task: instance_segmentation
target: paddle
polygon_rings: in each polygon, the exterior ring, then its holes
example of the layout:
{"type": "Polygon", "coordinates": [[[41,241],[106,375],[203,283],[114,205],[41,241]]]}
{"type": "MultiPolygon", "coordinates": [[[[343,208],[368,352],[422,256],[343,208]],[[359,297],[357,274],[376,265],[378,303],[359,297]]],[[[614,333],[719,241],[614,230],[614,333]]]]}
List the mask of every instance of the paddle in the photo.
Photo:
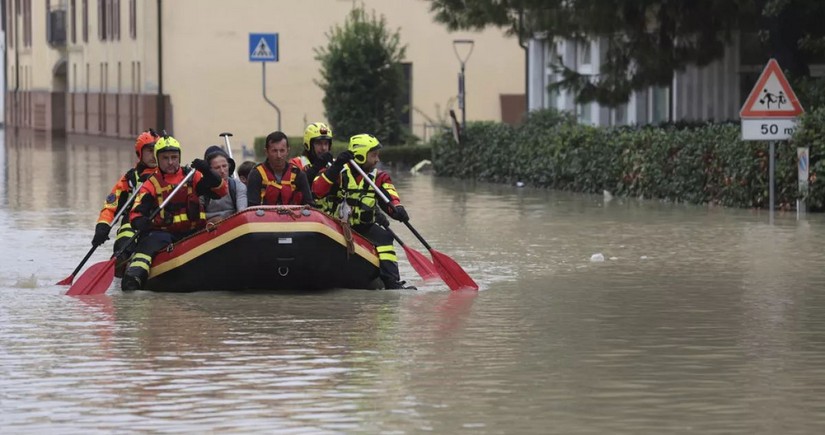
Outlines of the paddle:
{"type": "MultiPolygon", "coordinates": [[[[233,134],[228,132],[224,132],[219,135],[219,136],[224,138],[225,143],[227,151],[229,158],[234,160],[234,158],[232,154],[231,143],[230,145],[229,137],[233,137],[233,134]]],[[[235,172],[233,167],[233,170],[231,174],[228,175],[233,178],[234,178],[239,181],[239,177],[235,175],[235,172]]]]}
{"type": "MultiPolygon", "coordinates": [[[[432,248],[409,222],[403,222],[418,239],[428,250],[431,254],[433,262],[441,277],[451,290],[478,290],[478,286],[466,272],[450,257],[432,248]]],[[[357,164],[350,163],[350,167],[354,167],[370,185],[384,202],[395,212],[395,207],[386,196],[357,164]]]]}
{"type": "Polygon", "coordinates": [[[393,237],[403,248],[410,263],[423,280],[427,281],[439,278],[438,272],[435,269],[433,263],[422,254],[406,245],[388,226],[381,226],[390,233],[393,237]]]}
{"type": "MultiPolygon", "coordinates": [[[[114,278],[114,269],[117,258],[134,242],[141,232],[136,229],[134,234],[124,246],[124,247],[113,255],[110,260],[97,263],[89,268],[81,275],[76,283],[71,286],[65,295],[74,296],[79,295],[104,294],[111,284],[114,278]]],[[[197,171],[193,168],[153,213],[148,217],[151,222],[156,216],[188,181],[192,178],[197,171]]]]}
{"type": "MultiPolygon", "coordinates": [[[[99,245],[93,245],[92,247],[70,275],[57,283],[57,285],[72,285],[75,276],[95,251],[99,245]]],[[[114,217],[111,224],[108,226],[110,231],[115,222],[117,222],[121,216],[130,206],[144,182],[137,186],[127,200],[114,217]]]]}

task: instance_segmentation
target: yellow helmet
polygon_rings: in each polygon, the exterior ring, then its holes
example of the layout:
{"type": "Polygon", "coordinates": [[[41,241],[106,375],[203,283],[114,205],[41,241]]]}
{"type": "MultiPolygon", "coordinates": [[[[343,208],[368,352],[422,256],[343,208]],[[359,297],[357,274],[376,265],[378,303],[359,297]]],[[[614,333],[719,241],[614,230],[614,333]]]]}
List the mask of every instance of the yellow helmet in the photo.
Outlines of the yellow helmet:
{"type": "Polygon", "coordinates": [[[326,139],[332,141],[333,135],[331,129],[325,124],[318,121],[307,126],[304,133],[303,143],[306,151],[310,151],[314,140],[319,139],[326,139]]]}
{"type": "Polygon", "coordinates": [[[375,136],[368,134],[358,134],[350,138],[348,149],[353,153],[355,162],[359,164],[365,163],[369,152],[383,147],[375,136]]]}
{"type": "Polygon", "coordinates": [[[180,153],[181,149],[180,143],[174,138],[170,136],[163,136],[156,141],[154,149],[155,157],[157,159],[159,154],[163,152],[176,151],[180,153]]]}

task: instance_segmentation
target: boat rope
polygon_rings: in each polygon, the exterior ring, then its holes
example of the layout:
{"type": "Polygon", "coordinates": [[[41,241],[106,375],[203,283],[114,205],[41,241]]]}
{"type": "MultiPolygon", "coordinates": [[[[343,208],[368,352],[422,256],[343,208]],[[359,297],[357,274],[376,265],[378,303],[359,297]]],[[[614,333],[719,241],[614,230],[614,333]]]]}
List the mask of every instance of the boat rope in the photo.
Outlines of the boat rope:
{"type": "Polygon", "coordinates": [[[347,258],[348,258],[355,253],[355,249],[353,241],[352,230],[349,222],[349,218],[351,213],[351,209],[347,202],[346,190],[343,193],[343,201],[339,204],[337,216],[339,222],[342,228],[342,233],[346,241],[347,253],[347,258]]]}

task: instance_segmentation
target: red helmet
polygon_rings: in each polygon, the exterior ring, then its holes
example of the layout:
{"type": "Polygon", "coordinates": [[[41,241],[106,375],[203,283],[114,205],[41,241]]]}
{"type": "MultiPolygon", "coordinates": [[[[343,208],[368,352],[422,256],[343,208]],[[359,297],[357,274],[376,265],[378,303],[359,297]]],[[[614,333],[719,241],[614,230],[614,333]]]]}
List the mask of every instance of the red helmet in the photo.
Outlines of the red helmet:
{"type": "Polygon", "coordinates": [[[155,144],[159,136],[154,130],[150,129],[147,131],[145,131],[139,135],[136,141],[135,146],[135,151],[139,159],[141,157],[142,149],[146,146],[155,144]]]}

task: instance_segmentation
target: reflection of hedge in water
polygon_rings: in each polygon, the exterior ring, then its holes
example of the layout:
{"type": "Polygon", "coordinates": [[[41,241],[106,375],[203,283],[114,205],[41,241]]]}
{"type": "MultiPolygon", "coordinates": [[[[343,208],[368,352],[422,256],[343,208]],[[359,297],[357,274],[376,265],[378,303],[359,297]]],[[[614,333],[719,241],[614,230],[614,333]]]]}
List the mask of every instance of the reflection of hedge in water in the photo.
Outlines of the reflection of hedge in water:
{"type": "MultiPolygon", "coordinates": [[[[552,111],[533,112],[523,126],[517,128],[493,122],[468,123],[461,146],[456,145],[448,133],[432,140],[434,168],[441,175],[508,183],[520,181],[533,185],[580,192],[600,193],[604,190],[620,196],[655,198],[684,202],[716,204],[739,207],[766,207],[768,202],[768,142],[742,142],[740,123],[710,124],[689,124],[662,126],[601,128],[576,124],[571,116],[552,111]]],[[[805,115],[801,122],[801,128],[791,142],[777,142],[776,179],[776,202],[779,207],[793,208],[797,197],[796,146],[811,146],[811,189],[807,202],[812,211],[825,209],[825,183],[816,178],[825,162],[825,108],[805,115]]]]}
{"type": "MultiPolygon", "coordinates": [[[[420,161],[426,159],[431,159],[431,147],[428,145],[402,145],[392,146],[383,146],[380,155],[381,161],[387,164],[399,165],[407,167],[414,165],[420,161]]],[[[303,152],[303,137],[289,137],[288,140],[290,148],[290,158],[299,155],[303,152]]],[[[264,145],[265,137],[256,137],[254,143],[254,147],[256,155],[255,161],[263,161],[265,154],[265,150],[264,145]]],[[[347,148],[347,142],[334,140],[331,154],[336,155],[347,148]]]]}

